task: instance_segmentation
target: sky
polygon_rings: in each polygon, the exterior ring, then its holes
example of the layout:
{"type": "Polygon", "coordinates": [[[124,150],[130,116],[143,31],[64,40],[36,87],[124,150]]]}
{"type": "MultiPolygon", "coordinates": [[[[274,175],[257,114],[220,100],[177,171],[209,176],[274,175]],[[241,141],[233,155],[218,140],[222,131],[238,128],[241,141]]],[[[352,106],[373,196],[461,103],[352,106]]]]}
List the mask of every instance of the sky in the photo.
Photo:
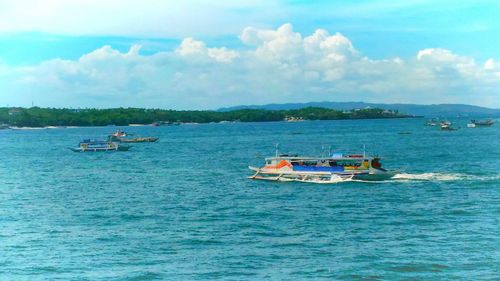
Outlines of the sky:
{"type": "Polygon", "coordinates": [[[358,101],[388,103],[416,103],[420,104],[461,103],[500,108],[500,1],[451,1],[447,0],[367,1],[244,0],[240,1],[98,0],[2,0],[0,4],[0,106],[72,107],[77,108],[137,107],[183,109],[214,109],[233,105],[322,101],[358,101]]]}

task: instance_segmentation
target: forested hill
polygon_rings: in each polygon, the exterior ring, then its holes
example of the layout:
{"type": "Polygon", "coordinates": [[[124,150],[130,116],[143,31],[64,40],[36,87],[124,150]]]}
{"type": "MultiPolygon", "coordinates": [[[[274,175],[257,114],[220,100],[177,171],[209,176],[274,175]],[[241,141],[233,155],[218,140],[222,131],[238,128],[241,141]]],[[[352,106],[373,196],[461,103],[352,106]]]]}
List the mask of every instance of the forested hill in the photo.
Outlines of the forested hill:
{"type": "Polygon", "coordinates": [[[218,111],[226,111],[246,109],[286,110],[310,107],[319,107],[340,110],[344,110],[358,108],[374,108],[398,110],[407,114],[434,117],[445,117],[468,116],[500,116],[500,109],[489,108],[471,105],[461,104],[434,104],[430,105],[408,104],[390,104],[376,103],[354,102],[311,102],[307,103],[290,103],[278,104],[256,105],[248,105],[222,108],[218,111]]]}
{"type": "Polygon", "coordinates": [[[48,126],[101,126],[110,125],[149,124],[156,122],[205,123],[227,121],[252,122],[279,121],[286,120],[292,121],[301,120],[324,120],[347,119],[394,118],[412,117],[395,111],[372,108],[370,109],[344,111],[315,107],[290,110],[279,110],[245,109],[221,112],[217,111],[183,111],[156,109],[126,108],[102,109],[62,109],[33,107],[31,108],[0,108],[0,124],[7,124],[11,126],[41,127],[48,126]]]}

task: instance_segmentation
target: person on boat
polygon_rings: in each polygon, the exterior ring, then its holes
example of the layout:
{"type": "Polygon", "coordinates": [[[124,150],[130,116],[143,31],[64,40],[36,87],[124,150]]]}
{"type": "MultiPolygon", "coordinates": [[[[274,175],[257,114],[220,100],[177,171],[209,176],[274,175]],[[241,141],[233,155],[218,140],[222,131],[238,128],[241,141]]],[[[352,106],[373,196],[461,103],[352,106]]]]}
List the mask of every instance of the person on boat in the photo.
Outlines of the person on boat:
{"type": "Polygon", "coordinates": [[[371,162],[372,169],[373,168],[383,171],[386,171],[386,169],[382,168],[382,164],[378,161],[381,159],[377,158],[374,158],[371,162]]]}
{"type": "Polygon", "coordinates": [[[326,160],[319,160],[316,165],[318,167],[324,167],[328,166],[328,164],[326,160]]]}

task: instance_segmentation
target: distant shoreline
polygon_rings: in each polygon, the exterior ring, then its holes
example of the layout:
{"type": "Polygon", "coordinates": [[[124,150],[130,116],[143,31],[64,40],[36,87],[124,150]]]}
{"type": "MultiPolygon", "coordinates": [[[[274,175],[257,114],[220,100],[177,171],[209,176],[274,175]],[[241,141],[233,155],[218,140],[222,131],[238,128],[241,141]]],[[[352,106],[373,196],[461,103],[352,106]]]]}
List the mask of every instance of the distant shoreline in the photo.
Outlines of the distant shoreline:
{"type": "Polygon", "coordinates": [[[353,101],[349,102],[318,101],[316,102],[294,103],[280,103],[257,105],[244,105],[221,108],[217,111],[228,111],[246,109],[288,110],[293,109],[297,109],[309,107],[319,107],[338,110],[348,110],[354,108],[374,108],[398,110],[407,114],[412,115],[423,116],[431,118],[434,117],[442,118],[459,116],[478,117],[500,117],[500,109],[467,104],[422,104],[400,103],[379,103],[357,102],[353,101]]]}
{"type": "Polygon", "coordinates": [[[255,122],[271,122],[282,121],[295,122],[321,120],[349,120],[372,119],[417,118],[423,117],[401,113],[396,110],[392,110],[373,108],[342,110],[337,110],[318,107],[310,107],[301,109],[283,110],[247,109],[221,112],[217,111],[184,111],[153,109],[129,108],[101,109],[62,109],[30,107],[32,108],[0,108],[0,128],[25,129],[53,129],[65,127],[91,127],[114,126],[136,126],[151,125],[155,126],[206,123],[255,122]]]}
{"type": "MultiPolygon", "coordinates": [[[[153,127],[152,124],[131,124],[127,125],[115,125],[93,126],[57,126],[35,127],[14,127],[0,128],[0,130],[3,129],[17,130],[21,131],[26,130],[44,130],[65,129],[93,128],[103,128],[107,127],[111,128],[116,127],[153,127]]],[[[339,119],[317,120],[306,120],[296,121],[298,122],[329,121],[334,121],[357,120],[365,120],[398,119],[402,119],[425,118],[422,116],[407,116],[405,117],[393,117],[371,118],[361,118],[339,119]]],[[[226,122],[222,121],[220,122],[198,123],[182,123],[179,125],[197,125],[220,124],[245,123],[273,123],[278,122],[291,123],[295,123],[297,122],[289,121],[280,120],[278,121],[260,121],[238,122],[234,121],[232,122],[226,122]]]]}

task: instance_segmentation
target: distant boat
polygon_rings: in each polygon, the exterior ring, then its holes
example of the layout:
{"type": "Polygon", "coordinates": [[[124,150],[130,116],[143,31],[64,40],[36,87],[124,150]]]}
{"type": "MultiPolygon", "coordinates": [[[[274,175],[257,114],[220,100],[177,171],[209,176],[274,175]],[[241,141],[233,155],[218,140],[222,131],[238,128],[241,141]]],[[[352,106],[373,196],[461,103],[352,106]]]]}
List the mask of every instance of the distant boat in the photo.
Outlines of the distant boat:
{"type": "Polygon", "coordinates": [[[108,140],[113,142],[130,143],[135,143],[150,142],[154,142],[158,141],[159,138],[157,137],[144,137],[132,138],[128,138],[118,137],[114,135],[110,135],[108,138],[108,140]]]}
{"type": "Polygon", "coordinates": [[[176,126],[181,125],[181,122],[164,121],[158,121],[160,122],[155,122],[157,125],[162,126],[176,126]]]}
{"type": "Polygon", "coordinates": [[[306,121],[302,118],[304,117],[298,117],[288,116],[290,117],[286,117],[285,116],[284,121],[289,122],[297,122],[306,121]]]}
{"type": "Polygon", "coordinates": [[[111,136],[118,137],[118,138],[128,136],[133,134],[130,134],[120,130],[117,130],[116,132],[111,135],[111,136]]]}
{"type": "Polygon", "coordinates": [[[95,152],[118,151],[125,151],[129,150],[131,146],[125,145],[121,145],[120,143],[116,142],[107,141],[101,140],[97,140],[85,139],[78,144],[78,147],[74,148],[70,148],[72,151],[77,152],[95,152]]]}
{"type": "Polygon", "coordinates": [[[458,130],[457,128],[453,128],[451,125],[451,122],[443,122],[440,124],[441,130],[446,131],[454,131],[458,130]]]}
{"type": "Polygon", "coordinates": [[[435,119],[431,119],[429,120],[424,124],[427,126],[437,126],[439,122],[439,121],[435,119]]]}
{"type": "Polygon", "coordinates": [[[473,127],[482,126],[492,126],[495,122],[491,119],[487,119],[485,120],[470,120],[472,121],[468,124],[472,124],[475,126],[473,127]]]}

